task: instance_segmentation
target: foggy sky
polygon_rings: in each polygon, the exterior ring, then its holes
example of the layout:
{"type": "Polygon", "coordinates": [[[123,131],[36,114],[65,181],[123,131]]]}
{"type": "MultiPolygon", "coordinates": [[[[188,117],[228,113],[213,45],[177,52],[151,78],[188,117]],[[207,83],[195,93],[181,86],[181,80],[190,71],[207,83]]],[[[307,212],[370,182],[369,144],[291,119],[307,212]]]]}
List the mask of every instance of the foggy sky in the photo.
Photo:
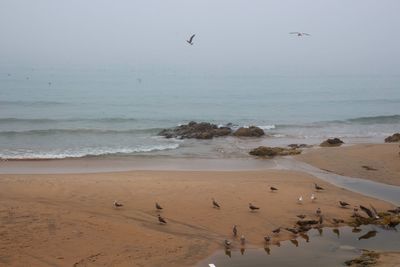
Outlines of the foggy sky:
{"type": "Polygon", "coordinates": [[[165,68],[200,69],[234,69],[278,74],[291,73],[345,73],[400,74],[400,1],[396,0],[323,0],[268,1],[264,0],[175,0],[114,0],[0,0],[0,65],[34,66],[38,65],[61,66],[75,65],[102,66],[124,65],[137,66],[157,66],[165,68]],[[302,31],[312,33],[311,37],[300,38],[287,34],[292,31],[302,31]],[[193,46],[189,46],[185,41],[192,33],[196,33],[193,46]]]}

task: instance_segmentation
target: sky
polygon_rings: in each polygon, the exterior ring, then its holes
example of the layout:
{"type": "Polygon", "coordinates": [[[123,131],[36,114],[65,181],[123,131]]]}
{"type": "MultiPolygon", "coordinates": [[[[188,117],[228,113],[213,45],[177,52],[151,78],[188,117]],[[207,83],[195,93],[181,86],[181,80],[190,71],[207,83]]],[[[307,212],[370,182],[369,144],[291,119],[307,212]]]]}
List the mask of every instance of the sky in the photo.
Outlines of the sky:
{"type": "Polygon", "coordinates": [[[237,70],[245,72],[259,72],[273,74],[297,73],[368,74],[385,74],[400,75],[400,0],[291,0],[279,0],[275,1],[261,0],[125,0],[0,0],[0,65],[29,66],[114,66],[155,67],[167,69],[207,70],[237,70]],[[300,38],[288,33],[294,31],[308,32],[313,36],[300,38]],[[193,46],[188,45],[185,41],[192,34],[196,34],[193,46]]]}

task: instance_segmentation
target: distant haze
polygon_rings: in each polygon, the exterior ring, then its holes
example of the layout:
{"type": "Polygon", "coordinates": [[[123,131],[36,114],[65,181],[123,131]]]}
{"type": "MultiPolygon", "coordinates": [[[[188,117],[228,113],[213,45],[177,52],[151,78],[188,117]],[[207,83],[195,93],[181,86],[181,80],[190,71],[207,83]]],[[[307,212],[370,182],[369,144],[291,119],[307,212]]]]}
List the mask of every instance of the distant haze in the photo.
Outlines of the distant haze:
{"type": "Polygon", "coordinates": [[[375,0],[290,1],[244,0],[145,0],[141,1],[129,0],[70,0],[66,1],[46,0],[1,0],[0,5],[0,66],[65,66],[74,65],[97,66],[113,66],[156,67],[168,69],[207,70],[236,70],[276,74],[400,74],[400,0],[379,1],[375,0]],[[293,31],[309,32],[312,37],[300,37],[288,34],[293,31]],[[185,40],[196,33],[193,46],[188,45],[185,40]]]}

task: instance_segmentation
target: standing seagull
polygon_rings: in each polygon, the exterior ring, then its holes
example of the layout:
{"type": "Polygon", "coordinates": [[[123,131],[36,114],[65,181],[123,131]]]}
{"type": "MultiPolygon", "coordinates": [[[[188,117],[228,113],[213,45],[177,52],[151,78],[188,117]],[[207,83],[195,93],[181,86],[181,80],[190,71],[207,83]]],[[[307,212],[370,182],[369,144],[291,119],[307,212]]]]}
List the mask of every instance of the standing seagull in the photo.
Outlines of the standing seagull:
{"type": "Polygon", "coordinates": [[[273,234],[277,235],[278,234],[279,234],[281,229],[279,226],[279,228],[272,230],[273,234]]]}
{"type": "Polygon", "coordinates": [[[156,209],[159,211],[161,211],[163,208],[159,205],[160,204],[156,202],[155,205],[156,209]]]}
{"type": "Polygon", "coordinates": [[[194,34],[188,39],[190,40],[186,40],[188,44],[189,43],[191,45],[193,45],[193,39],[195,36],[195,34],[194,34]]]}
{"type": "Polygon", "coordinates": [[[313,203],[316,199],[317,199],[313,193],[310,198],[313,203]]]}
{"type": "Polygon", "coordinates": [[[235,238],[237,235],[237,227],[238,226],[234,225],[232,231],[235,238]]]}
{"type": "Polygon", "coordinates": [[[166,220],[162,217],[160,216],[162,215],[158,215],[158,219],[160,224],[167,224],[166,220]]]}
{"type": "Polygon", "coordinates": [[[119,202],[116,200],[115,200],[113,204],[115,208],[118,208],[123,206],[123,204],[119,202]]]}
{"type": "Polygon", "coordinates": [[[255,206],[251,203],[249,203],[249,209],[252,211],[259,210],[260,208],[256,206],[255,206]]]}
{"type": "Polygon", "coordinates": [[[245,241],[245,237],[243,234],[240,239],[241,245],[245,245],[246,239],[245,241]]]}
{"type": "Polygon", "coordinates": [[[298,199],[298,204],[302,204],[303,198],[301,195],[298,199]]]}
{"type": "Polygon", "coordinates": [[[212,198],[212,203],[214,208],[220,208],[220,205],[216,202],[214,198],[212,198]]]}
{"type": "Polygon", "coordinates": [[[323,190],[325,189],[315,183],[314,182],[315,189],[318,191],[323,190]]]}
{"type": "Polygon", "coordinates": [[[321,209],[319,208],[317,208],[316,213],[317,216],[320,216],[322,213],[321,209]]]}
{"type": "Polygon", "coordinates": [[[288,34],[295,34],[299,37],[306,36],[310,36],[312,35],[304,32],[291,32],[288,34]]]}
{"type": "Polygon", "coordinates": [[[350,204],[344,201],[339,201],[340,206],[343,208],[345,208],[350,205],[350,204]]]}

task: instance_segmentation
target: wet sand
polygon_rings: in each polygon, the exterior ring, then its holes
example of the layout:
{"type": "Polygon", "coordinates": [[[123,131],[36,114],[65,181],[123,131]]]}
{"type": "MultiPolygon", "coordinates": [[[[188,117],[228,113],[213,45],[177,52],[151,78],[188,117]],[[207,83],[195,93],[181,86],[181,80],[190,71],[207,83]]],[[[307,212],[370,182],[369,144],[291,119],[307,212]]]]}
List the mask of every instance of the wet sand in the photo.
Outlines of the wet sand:
{"type": "Polygon", "coordinates": [[[364,144],[342,147],[330,147],[314,149],[310,150],[302,155],[296,156],[296,159],[325,170],[342,175],[372,180],[378,182],[400,186],[400,150],[398,142],[391,144],[364,144]]]}
{"type": "MultiPolygon", "coordinates": [[[[391,208],[390,204],[342,189],[338,188],[306,174],[288,171],[267,170],[261,171],[140,171],[85,174],[0,174],[0,265],[15,266],[192,266],[222,247],[222,242],[225,238],[232,239],[231,229],[233,224],[237,224],[239,235],[245,234],[249,247],[263,247],[263,236],[279,226],[290,227],[297,221],[296,214],[305,214],[310,218],[316,218],[314,212],[319,206],[322,210],[327,226],[331,225],[330,221],[333,217],[348,220],[353,210],[339,208],[337,202],[341,200],[354,204],[373,205],[379,210],[391,208]],[[167,226],[158,223],[154,206],[155,200],[165,207],[161,214],[168,222],[167,226]],[[313,187],[313,181],[326,188],[325,192],[315,194],[313,187]],[[260,211],[251,213],[248,209],[249,202],[261,207],[260,211]],[[223,206],[220,210],[213,208],[211,204],[212,196],[223,206]],[[124,203],[124,207],[120,209],[113,208],[112,203],[116,199],[124,203]],[[269,185],[277,186],[280,190],[276,193],[269,192],[269,185]],[[297,198],[301,194],[305,199],[302,205],[297,204],[297,198]],[[315,204],[310,201],[310,193],[314,193],[317,197],[315,204]]],[[[277,239],[287,239],[291,237],[289,233],[283,232],[277,239]]],[[[235,239],[233,246],[237,247],[240,243],[235,239]]]]}

